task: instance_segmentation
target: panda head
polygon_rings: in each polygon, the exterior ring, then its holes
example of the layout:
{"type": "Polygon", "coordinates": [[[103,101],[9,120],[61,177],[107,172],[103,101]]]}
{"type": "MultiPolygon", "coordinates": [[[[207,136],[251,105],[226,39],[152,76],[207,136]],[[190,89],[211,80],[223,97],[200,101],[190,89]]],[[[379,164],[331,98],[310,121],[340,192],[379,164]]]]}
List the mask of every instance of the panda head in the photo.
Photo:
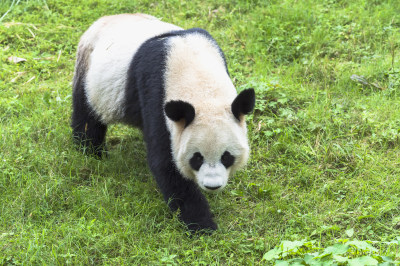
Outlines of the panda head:
{"type": "Polygon", "coordinates": [[[209,103],[212,108],[197,108],[205,111],[196,113],[196,107],[187,102],[181,101],[168,101],[165,105],[164,111],[168,118],[167,123],[171,134],[172,152],[173,158],[179,170],[186,178],[194,180],[201,188],[207,191],[220,191],[226,186],[229,177],[238,169],[245,165],[249,156],[249,148],[247,138],[247,130],[245,122],[244,115],[252,112],[255,104],[255,94],[253,89],[247,89],[240,93],[229,106],[210,100],[209,103]]]}

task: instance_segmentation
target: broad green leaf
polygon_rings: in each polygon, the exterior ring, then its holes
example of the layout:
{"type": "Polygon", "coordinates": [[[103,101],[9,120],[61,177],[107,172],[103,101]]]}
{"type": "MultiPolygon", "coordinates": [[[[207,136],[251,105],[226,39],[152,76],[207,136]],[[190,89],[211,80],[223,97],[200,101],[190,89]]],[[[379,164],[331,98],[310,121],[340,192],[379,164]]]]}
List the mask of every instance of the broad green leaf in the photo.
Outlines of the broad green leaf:
{"type": "Polygon", "coordinates": [[[343,254],[347,252],[349,249],[350,248],[349,245],[346,245],[340,244],[339,243],[332,246],[327,247],[324,251],[324,253],[329,253],[333,255],[339,254],[343,254]]]}
{"type": "Polygon", "coordinates": [[[386,256],[381,256],[382,260],[385,262],[389,262],[393,263],[396,261],[393,261],[393,258],[386,256]]]}
{"type": "Polygon", "coordinates": [[[271,260],[278,259],[280,256],[282,252],[280,251],[278,247],[274,247],[276,248],[272,249],[266,253],[264,254],[263,259],[264,260],[270,261],[271,260]]]}
{"type": "Polygon", "coordinates": [[[289,266],[290,265],[289,262],[285,261],[283,261],[277,260],[279,261],[275,261],[275,265],[278,266],[289,266]]]}
{"type": "Polygon", "coordinates": [[[281,249],[285,252],[290,251],[294,253],[297,252],[298,249],[304,245],[305,241],[306,240],[301,240],[303,241],[282,241],[281,245],[281,249]]]}
{"type": "Polygon", "coordinates": [[[344,262],[348,261],[348,258],[340,256],[341,255],[333,255],[333,259],[337,261],[338,262],[344,263],[344,262]]]}
{"type": "Polygon", "coordinates": [[[378,261],[375,259],[369,256],[364,256],[357,258],[348,260],[349,265],[351,266],[355,266],[368,265],[368,266],[373,265],[378,265],[378,261]]]}
{"type": "Polygon", "coordinates": [[[350,247],[351,246],[338,243],[332,246],[327,247],[323,252],[323,253],[316,257],[317,258],[322,258],[333,255],[337,255],[346,253],[349,249],[350,247]]]}
{"type": "Polygon", "coordinates": [[[347,242],[348,245],[351,245],[355,247],[360,250],[367,250],[376,252],[379,251],[370,244],[365,241],[354,240],[352,241],[347,242]]]}
{"type": "Polygon", "coordinates": [[[354,229],[352,228],[350,229],[349,229],[345,231],[346,235],[350,238],[354,235],[354,229]]]}
{"type": "Polygon", "coordinates": [[[314,256],[313,256],[309,254],[305,254],[304,259],[304,260],[307,264],[311,264],[313,262],[314,256]]]}

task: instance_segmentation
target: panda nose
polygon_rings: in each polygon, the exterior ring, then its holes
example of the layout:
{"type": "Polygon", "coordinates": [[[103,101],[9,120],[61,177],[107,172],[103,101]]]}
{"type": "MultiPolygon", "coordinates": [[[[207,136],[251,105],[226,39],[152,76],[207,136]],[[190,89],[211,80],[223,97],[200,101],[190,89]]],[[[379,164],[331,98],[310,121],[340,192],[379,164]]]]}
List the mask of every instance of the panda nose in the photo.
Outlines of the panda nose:
{"type": "Polygon", "coordinates": [[[221,186],[212,187],[210,186],[205,186],[206,188],[211,190],[215,190],[221,187],[221,186]]]}

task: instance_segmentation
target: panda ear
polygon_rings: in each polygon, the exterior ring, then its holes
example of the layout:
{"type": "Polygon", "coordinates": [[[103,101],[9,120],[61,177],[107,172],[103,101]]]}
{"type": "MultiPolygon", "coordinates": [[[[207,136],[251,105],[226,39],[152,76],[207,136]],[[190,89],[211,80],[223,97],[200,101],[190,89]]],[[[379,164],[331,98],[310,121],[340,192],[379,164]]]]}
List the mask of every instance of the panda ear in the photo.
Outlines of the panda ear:
{"type": "Polygon", "coordinates": [[[176,101],[173,100],[166,103],[164,107],[165,114],[166,114],[168,118],[175,122],[182,120],[180,119],[184,119],[185,123],[185,127],[187,127],[193,120],[195,116],[195,112],[194,107],[190,104],[186,102],[180,100],[176,101]]]}
{"type": "Polygon", "coordinates": [[[248,89],[244,90],[236,97],[231,106],[231,110],[234,116],[240,121],[240,119],[241,115],[245,115],[250,113],[253,111],[255,104],[255,92],[253,88],[248,89]]]}

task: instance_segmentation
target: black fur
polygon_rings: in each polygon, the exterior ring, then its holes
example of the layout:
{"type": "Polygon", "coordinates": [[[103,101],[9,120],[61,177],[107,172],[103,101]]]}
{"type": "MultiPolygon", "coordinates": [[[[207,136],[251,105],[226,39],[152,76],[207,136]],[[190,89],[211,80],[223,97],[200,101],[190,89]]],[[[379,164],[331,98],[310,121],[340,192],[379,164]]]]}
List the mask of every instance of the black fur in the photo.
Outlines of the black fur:
{"type": "Polygon", "coordinates": [[[195,116],[195,112],[194,107],[190,104],[186,102],[182,101],[169,101],[169,102],[165,104],[164,111],[165,109],[165,114],[172,120],[176,122],[180,121],[182,119],[186,120],[185,121],[185,127],[187,127],[193,120],[195,116]]]}
{"type": "Polygon", "coordinates": [[[232,154],[227,151],[225,151],[223,155],[221,157],[221,163],[226,167],[224,168],[228,168],[233,165],[235,161],[235,157],[231,155],[232,154]]]}
{"type": "Polygon", "coordinates": [[[240,119],[241,115],[248,114],[252,112],[254,108],[255,104],[255,94],[254,89],[251,88],[249,89],[244,90],[236,97],[231,106],[231,110],[234,116],[240,121],[240,119]]]}
{"type": "Polygon", "coordinates": [[[190,166],[194,169],[194,170],[199,171],[199,170],[204,162],[204,159],[201,153],[197,152],[195,153],[194,153],[192,157],[189,161],[190,166]]]}

